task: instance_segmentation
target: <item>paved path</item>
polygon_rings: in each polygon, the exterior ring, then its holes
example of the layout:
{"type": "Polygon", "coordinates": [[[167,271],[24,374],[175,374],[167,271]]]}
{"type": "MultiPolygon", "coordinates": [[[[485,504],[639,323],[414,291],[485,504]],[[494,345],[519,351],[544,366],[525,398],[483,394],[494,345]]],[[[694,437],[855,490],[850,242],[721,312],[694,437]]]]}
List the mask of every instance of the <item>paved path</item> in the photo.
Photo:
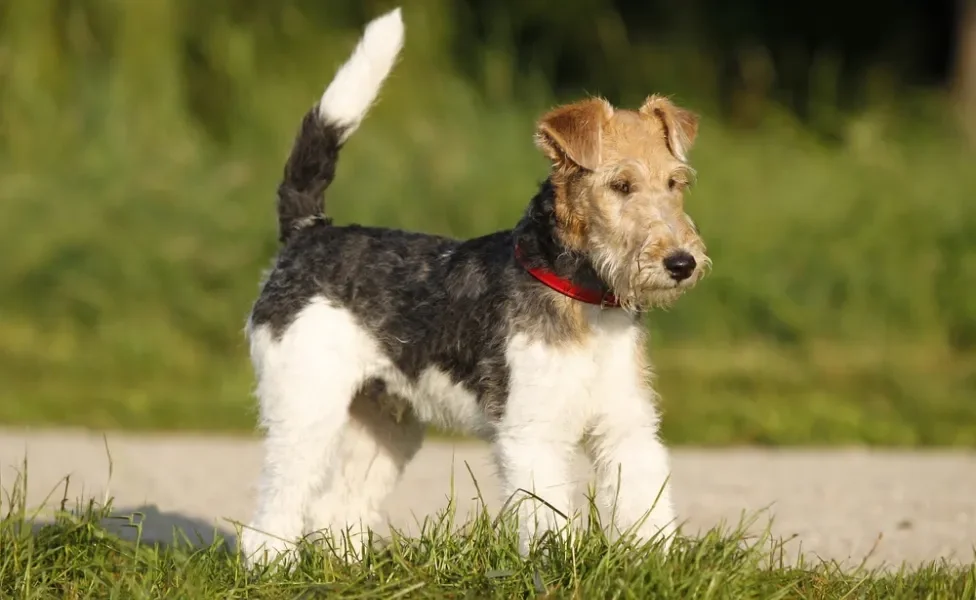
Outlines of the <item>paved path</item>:
{"type": "MultiPolygon", "coordinates": [[[[976,546],[976,452],[874,452],[854,450],[770,450],[762,449],[706,450],[680,449],[673,454],[675,496],[680,517],[687,521],[686,532],[726,523],[736,525],[743,513],[760,514],[757,530],[767,525],[772,515],[774,536],[797,536],[788,548],[855,564],[875,548],[868,564],[914,562],[947,558],[971,564],[976,546]]],[[[254,501],[253,488],[259,468],[260,449],[256,440],[218,437],[106,434],[114,471],[109,482],[109,462],[102,435],[77,431],[37,431],[0,428],[0,485],[8,492],[25,455],[28,462],[28,503],[36,507],[53,491],[55,501],[63,494],[57,483],[70,474],[69,498],[101,498],[109,492],[119,513],[144,512],[144,536],[170,541],[174,525],[212,537],[215,525],[225,537],[233,538],[234,527],[226,519],[247,522],[254,501]]],[[[472,442],[429,442],[406,472],[403,482],[387,506],[392,524],[415,532],[416,521],[446,506],[452,467],[459,509],[470,509],[476,493],[465,463],[474,473],[491,509],[499,508],[498,487],[485,445],[472,442]]],[[[577,469],[582,486],[588,481],[584,463],[577,469]]]]}

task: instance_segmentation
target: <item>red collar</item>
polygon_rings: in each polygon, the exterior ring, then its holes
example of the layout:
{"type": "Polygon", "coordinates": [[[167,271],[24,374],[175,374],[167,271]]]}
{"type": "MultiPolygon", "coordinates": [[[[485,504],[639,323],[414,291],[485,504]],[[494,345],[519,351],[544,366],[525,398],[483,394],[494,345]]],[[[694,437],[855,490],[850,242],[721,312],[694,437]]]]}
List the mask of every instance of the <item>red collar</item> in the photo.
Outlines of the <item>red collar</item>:
{"type": "Polygon", "coordinates": [[[539,281],[554,290],[566,296],[586,303],[608,307],[620,307],[620,302],[611,292],[604,293],[590,288],[579,286],[568,280],[543,267],[531,267],[526,263],[520,244],[515,244],[515,257],[526,271],[539,281]]]}

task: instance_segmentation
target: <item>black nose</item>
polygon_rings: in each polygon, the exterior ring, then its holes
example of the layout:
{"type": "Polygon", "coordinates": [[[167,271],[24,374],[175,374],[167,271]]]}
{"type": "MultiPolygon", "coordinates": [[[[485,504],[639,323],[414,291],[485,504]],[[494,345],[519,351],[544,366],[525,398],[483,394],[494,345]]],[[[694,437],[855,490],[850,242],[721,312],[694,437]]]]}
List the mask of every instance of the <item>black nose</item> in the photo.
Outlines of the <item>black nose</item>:
{"type": "Polygon", "coordinates": [[[663,261],[664,266],[674,280],[680,282],[690,277],[693,273],[696,267],[696,262],[694,258],[690,253],[683,251],[676,251],[667,256],[663,261]]]}

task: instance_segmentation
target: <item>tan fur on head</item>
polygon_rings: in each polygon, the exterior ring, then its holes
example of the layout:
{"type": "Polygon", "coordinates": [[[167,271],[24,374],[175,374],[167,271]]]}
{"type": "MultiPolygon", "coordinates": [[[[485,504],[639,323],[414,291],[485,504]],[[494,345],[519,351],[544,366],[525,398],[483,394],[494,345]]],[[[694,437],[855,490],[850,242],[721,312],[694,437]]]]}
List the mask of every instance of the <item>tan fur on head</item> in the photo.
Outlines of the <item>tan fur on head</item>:
{"type": "Polygon", "coordinates": [[[566,167],[578,167],[589,170],[595,169],[600,163],[600,148],[603,126],[613,116],[613,108],[607,101],[595,98],[556,108],[543,116],[538,125],[536,136],[536,143],[554,164],[566,167]]]}
{"type": "Polygon", "coordinates": [[[601,145],[603,128],[613,115],[613,107],[603,99],[593,98],[558,107],[545,114],[539,121],[535,136],[536,144],[553,164],[552,180],[556,189],[556,216],[561,225],[560,233],[563,243],[576,250],[584,250],[586,231],[585,215],[579,206],[566,197],[568,182],[579,171],[593,171],[601,162],[601,145]]]}
{"type": "Polygon", "coordinates": [[[540,119],[535,136],[536,143],[553,164],[550,177],[556,192],[555,209],[559,235],[568,247],[585,253],[625,307],[634,310],[668,305],[699,280],[710,262],[692,219],[684,211],[684,192],[694,173],[686,158],[698,135],[698,116],[661,96],[651,95],[637,111],[616,109],[603,99],[593,98],[555,108],[540,119]],[[689,278],[679,281],[670,276],[662,261],[678,250],[692,254],[697,266],[689,278]]]}
{"type": "Polygon", "coordinates": [[[639,110],[641,114],[658,118],[663,124],[665,137],[673,154],[681,161],[687,160],[687,153],[695,141],[698,131],[698,116],[690,111],[676,106],[667,98],[657,95],[650,95],[639,110]]]}

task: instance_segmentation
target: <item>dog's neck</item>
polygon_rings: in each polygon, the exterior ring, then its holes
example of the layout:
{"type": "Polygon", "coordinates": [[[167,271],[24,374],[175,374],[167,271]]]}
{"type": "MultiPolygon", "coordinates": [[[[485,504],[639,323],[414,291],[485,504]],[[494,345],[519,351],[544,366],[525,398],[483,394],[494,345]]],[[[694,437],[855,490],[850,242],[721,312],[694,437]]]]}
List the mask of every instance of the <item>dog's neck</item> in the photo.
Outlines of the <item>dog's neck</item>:
{"type": "Polygon", "coordinates": [[[555,208],[556,193],[552,183],[548,178],[541,186],[539,191],[532,199],[523,217],[514,230],[515,243],[520,247],[523,263],[528,267],[545,269],[576,286],[597,292],[603,295],[612,295],[612,289],[598,274],[590,259],[583,252],[569,247],[563,242],[559,233],[561,225],[558,221],[555,208]]]}

